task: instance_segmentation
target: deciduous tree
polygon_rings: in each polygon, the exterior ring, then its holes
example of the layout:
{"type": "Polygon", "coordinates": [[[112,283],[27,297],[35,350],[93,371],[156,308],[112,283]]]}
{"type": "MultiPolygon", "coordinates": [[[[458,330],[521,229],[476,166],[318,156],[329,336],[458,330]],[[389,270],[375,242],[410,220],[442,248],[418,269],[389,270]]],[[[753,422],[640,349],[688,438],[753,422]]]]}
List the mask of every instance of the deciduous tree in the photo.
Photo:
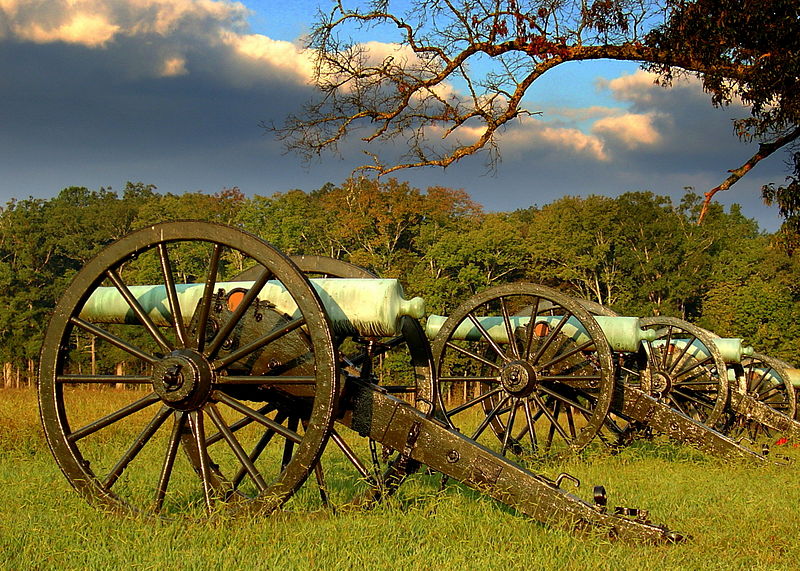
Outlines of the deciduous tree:
{"type": "Polygon", "coordinates": [[[307,41],[317,59],[315,80],[321,96],[276,130],[290,148],[312,157],[354,135],[361,138],[373,161],[363,167],[384,175],[401,168],[450,165],[469,155],[485,151],[492,166],[498,157],[498,134],[514,119],[539,112],[526,106],[525,95],[547,71],[569,62],[607,59],[642,63],[668,83],[678,70],[700,77],[714,104],[723,105],[737,99],[750,106],[751,114],[738,123],[738,133],[743,139],[759,141],[759,151],[706,197],[709,202],[716,192],[728,188],[763,158],[790,145],[800,136],[798,81],[800,74],[800,9],[794,0],[412,0],[403,14],[388,0],[336,0],[328,13],[322,13],[307,41]],[[406,152],[399,160],[391,155],[395,147],[387,145],[389,157],[370,143],[401,141],[406,152]],[[370,51],[368,39],[398,43],[394,53],[370,51]]]}

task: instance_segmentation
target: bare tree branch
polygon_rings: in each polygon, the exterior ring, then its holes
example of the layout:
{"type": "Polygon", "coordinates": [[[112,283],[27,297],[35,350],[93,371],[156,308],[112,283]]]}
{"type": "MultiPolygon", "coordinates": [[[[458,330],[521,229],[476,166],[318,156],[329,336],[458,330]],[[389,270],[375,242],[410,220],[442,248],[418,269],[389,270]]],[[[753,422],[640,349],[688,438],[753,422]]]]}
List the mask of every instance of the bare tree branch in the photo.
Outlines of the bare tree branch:
{"type": "Polygon", "coordinates": [[[731,174],[719,185],[704,193],[704,199],[697,223],[698,225],[702,224],[708,212],[712,200],[718,192],[728,190],[761,161],[787,145],[800,138],[800,126],[793,131],[769,143],[761,143],[756,153],[742,165],[738,169],[728,170],[731,174]]]}

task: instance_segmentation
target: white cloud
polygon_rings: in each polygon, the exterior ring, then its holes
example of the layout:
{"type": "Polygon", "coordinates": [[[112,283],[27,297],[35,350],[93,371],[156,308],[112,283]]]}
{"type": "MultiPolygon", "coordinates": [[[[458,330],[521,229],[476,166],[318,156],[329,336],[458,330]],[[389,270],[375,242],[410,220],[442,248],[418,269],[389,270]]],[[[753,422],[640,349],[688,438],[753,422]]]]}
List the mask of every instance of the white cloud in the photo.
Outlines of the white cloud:
{"type": "Polygon", "coordinates": [[[183,57],[178,56],[174,57],[171,57],[164,60],[162,69],[161,76],[166,77],[173,77],[187,74],[188,72],[186,68],[186,61],[183,57]]]}
{"type": "Polygon", "coordinates": [[[246,26],[247,8],[240,3],[223,0],[127,0],[112,2],[105,0],[50,0],[43,2],[28,0],[0,0],[0,19],[13,38],[40,43],[63,42],[95,47],[103,45],[121,35],[132,36],[151,34],[166,36],[188,27],[213,29],[219,25],[227,29],[241,29],[246,26]]]}
{"type": "Polygon", "coordinates": [[[622,115],[602,118],[595,122],[590,131],[606,140],[611,139],[619,141],[630,150],[645,146],[653,146],[658,144],[662,141],[662,137],[655,125],[656,113],[643,114],[627,113],[622,115]]]}
{"type": "MultiPolygon", "coordinates": [[[[577,128],[554,125],[535,118],[522,118],[497,135],[498,140],[504,156],[517,158],[532,153],[567,153],[574,156],[582,156],[590,160],[605,162],[610,158],[605,148],[603,140],[593,134],[587,134],[577,128]]],[[[484,131],[478,127],[462,127],[454,132],[453,136],[458,137],[463,141],[476,141],[484,131]]]]}
{"type": "Polygon", "coordinates": [[[85,45],[89,47],[101,47],[114,38],[121,28],[114,20],[107,5],[90,2],[53,2],[48,5],[17,0],[0,0],[0,20],[13,37],[36,43],[45,43],[60,42],[85,45]]]}
{"type": "Polygon", "coordinates": [[[605,161],[609,158],[601,139],[591,134],[587,134],[577,128],[569,127],[554,126],[539,120],[532,119],[524,121],[503,133],[500,138],[501,144],[505,147],[511,147],[518,151],[528,152],[535,150],[566,152],[599,161],[605,161]]]}
{"type": "Polygon", "coordinates": [[[266,36],[258,34],[239,34],[228,32],[222,35],[223,43],[233,48],[238,55],[254,63],[265,63],[274,69],[280,70],[283,74],[303,83],[309,82],[312,78],[314,70],[314,63],[310,54],[302,51],[293,43],[285,41],[274,40],[266,36]]]}

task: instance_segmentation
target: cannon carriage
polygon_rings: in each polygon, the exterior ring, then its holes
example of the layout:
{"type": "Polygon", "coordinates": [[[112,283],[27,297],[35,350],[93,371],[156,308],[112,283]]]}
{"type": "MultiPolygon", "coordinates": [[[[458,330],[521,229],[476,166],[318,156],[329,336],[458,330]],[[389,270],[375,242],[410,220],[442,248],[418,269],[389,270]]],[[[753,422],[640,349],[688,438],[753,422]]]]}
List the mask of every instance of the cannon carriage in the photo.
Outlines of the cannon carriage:
{"type": "MultiPolygon", "coordinates": [[[[39,387],[40,410],[47,441],[59,466],[77,492],[104,509],[155,517],[223,512],[268,514],[282,507],[310,478],[325,504],[340,480],[365,484],[347,500],[355,504],[373,501],[396,487],[406,475],[422,465],[457,480],[547,524],[627,540],[657,543],[680,541],[681,535],[648,521],[645,510],[609,507],[601,485],[587,501],[561,488],[561,483],[575,479],[565,474],[551,479],[529,470],[523,456],[507,454],[523,439],[503,436],[499,452],[458,431],[441,407],[438,392],[446,361],[442,347],[486,364],[492,361],[447,338],[448,323],[431,346],[418,320],[423,310],[421,299],[405,300],[395,280],[309,278],[307,274],[339,275],[353,268],[292,261],[259,238],[228,227],[199,221],[158,224],[134,233],[109,246],[78,273],[55,308],[42,348],[39,387]],[[82,406],[94,385],[138,387],[110,400],[100,416],[82,406]],[[380,360],[396,361],[406,381],[380,385],[380,360]],[[363,451],[374,457],[379,445],[392,454],[381,476],[362,457],[363,451]],[[188,270],[202,260],[204,271],[188,270]],[[377,445],[354,444],[360,438],[377,445]]],[[[575,438],[565,448],[575,450],[604,422],[614,394],[612,354],[598,321],[578,305],[543,287],[534,297],[551,305],[525,324],[512,327],[512,315],[529,309],[529,300],[500,304],[501,327],[511,339],[524,340],[524,352],[500,366],[499,381],[517,402],[540,395],[540,409],[523,408],[520,417],[528,413],[550,424],[533,437],[546,443],[550,432],[575,438]],[[549,414],[552,406],[574,407],[572,415],[549,414]],[[588,333],[586,338],[562,334],[571,328],[588,333]]],[[[502,435],[495,417],[484,423],[502,435]]],[[[482,333],[493,352],[501,345],[482,333]]]]}
{"type": "MultiPolygon", "coordinates": [[[[632,384],[665,403],[676,411],[691,417],[704,425],[711,431],[729,436],[739,444],[745,437],[754,443],[757,435],[782,435],[791,440],[800,441],[800,425],[797,421],[797,405],[796,386],[800,380],[800,371],[783,361],[756,352],[737,338],[722,338],[712,332],[680,319],[656,316],[642,319],[641,326],[652,332],[653,338],[643,341],[641,355],[636,359],[627,359],[628,366],[621,367],[623,384],[632,384]]],[[[725,456],[732,453],[730,442],[713,438],[715,446],[705,446],[703,442],[693,439],[683,440],[714,454],[725,456]]],[[[593,312],[605,315],[616,315],[613,311],[597,304],[589,304],[593,312]]],[[[648,433],[653,426],[647,423],[639,423],[638,430],[648,433]]]]}

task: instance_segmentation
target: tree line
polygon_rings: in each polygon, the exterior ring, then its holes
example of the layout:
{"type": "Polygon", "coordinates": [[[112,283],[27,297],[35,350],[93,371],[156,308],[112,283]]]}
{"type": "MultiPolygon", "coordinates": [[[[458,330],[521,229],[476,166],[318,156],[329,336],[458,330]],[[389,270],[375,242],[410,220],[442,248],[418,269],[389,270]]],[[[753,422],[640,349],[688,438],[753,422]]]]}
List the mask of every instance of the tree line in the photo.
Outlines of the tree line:
{"type": "Polygon", "coordinates": [[[159,193],[154,185],[130,182],[119,192],[109,189],[66,188],[52,199],[11,200],[0,212],[0,280],[4,292],[0,302],[0,357],[4,387],[34,382],[43,332],[55,303],[80,268],[106,245],[136,229],[165,220],[200,219],[233,225],[258,235],[288,255],[319,254],[341,259],[367,268],[384,277],[399,278],[408,294],[425,298],[429,312],[446,315],[473,293],[497,284],[518,281],[536,282],[607,305],[623,315],[677,315],[726,336],[741,337],[760,352],[800,363],[800,264],[780,242],[781,234],[767,235],[735,205],[728,210],[713,204],[702,225],[695,224],[704,203],[700,196],[688,190],[679,202],[647,192],[629,192],[616,197],[565,197],[548,204],[509,212],[487,212],[463,191],[440,187],[417,189],[402,181],[361,178],[311,191],[294,190],[249,198],[236,187],[217,192],[159,193]]]}

